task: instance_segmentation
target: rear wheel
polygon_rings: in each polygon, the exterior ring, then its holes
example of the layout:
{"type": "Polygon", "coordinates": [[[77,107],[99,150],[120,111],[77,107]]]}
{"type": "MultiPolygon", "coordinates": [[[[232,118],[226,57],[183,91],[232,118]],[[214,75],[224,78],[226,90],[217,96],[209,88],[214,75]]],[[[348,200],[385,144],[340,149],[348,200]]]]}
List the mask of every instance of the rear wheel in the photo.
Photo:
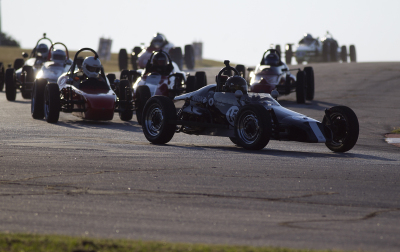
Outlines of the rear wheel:
{"type": "Polygon", "coordinates": [[[269,113],[262,105],[258,104],[253,104],[251,105],[246,105],[241,108],[237,114],[235,121],[234,131],[235,137],[234,137],[237,142],[236,144],[245,148],[245,149],[258,150],[263,149],[268,143],[271,137],[272,129],[271,117],[269,113]]]}
{"type": "Polygon", "coordinates": [[[338,51],[338,46],[337,42],[331,42],[330,45],[330,57],[332,62],[337,62],[338,60],[338,54],[337,49],[338,51]]]}
{"type": "Polygon", "coordinates": [[[350,60],[351,62],[355,62],[357,61],[356,56],[356,50],[354,45],[350,45],[349,49],[350,53],[350,60]]]}
{"type": "Polygon", "coordinates": [[[130,84],[128,80],[122,80],[119,84],[119,90],[118,88],[119,96],[119,116],[122,121],[127,121],[131,120],[133,116],[132,105],[132,92],[130,86],[130,84]]]}
{"type": "Polygon", "coordinates": [[[47,84],[47,80],[45,79],[36,79],[34,83],[32,92],[31,107],[31,114],[34,119],[43,119],[45,115],[44,114],[44,98],[45,88],[47,84]]]}
{"type": "Polygon", "coordinates": [[[14,62],[14,66],[13,64],[15,70],[17,70],[21,68],[21,66],[22,68],[25,62],[24,63],[24,59],[20,58],[17,58],[14,62]]]}
{"type": "Polygon", "coordinates": [[[116,75],[112,73],[108,74],[107,73],[107,78],[111,87],[114,89],[113,86],[114,88],[114,82],[116,78],[116,75]]]}
{"type": "Polygon", "coordinates": [[[4,87],[5,77],[5,72],[3,63],[0,62],[0,91],[3,91],[4,87]]]}
{"type": "Polygon", "coordinates": [[[343,63],[347,63],[347,50],[346,46],[342,46],[341,49],[341,59],[343,63]]]}
{"type": "Polygon", "coordinates": [[[304,71],[306,75],[306,100],[313,100],[315,91],[314,75],[313,68],[311,67],[306,67],[305,66],[304,71]]]}
{"type": "Polygon", "coordinates": [[[27,90],[26,87],[27,86],[26,83],[33,83],[35,78],[33,68],[34,67],[30,66],[25,65],[22,69],[22,73],[25,73],[25,81],[22,86],[21,90],[21,94],[24,99],[31,99],[32,95],[32,90],[27,90]]]}
{"type": "Polygon", "coordinates": [[[189,76],[187,77],[186,86],[186,93],[192,92],[196,90],[195,87],[196,89],[196,77],[194,76],[189,76]]]}
{"type": "Polygon", "coordinates": [[[329,62],[330,60],[329,46],[327,42],[324,42],[322,48],[322,61],[325,62],[329,62]]]}
{"type": "Polygon", "coordinates": [[[60,93],[58,85],[55,83],[50,83],[46,85],[44,95],[44,114],[45,118],[48,123],[57,123],[59,118],[60,108],[60,93]]]}
{"type": "Polygon", "coordinates": [[[164,144],[170,141],[174,134],[176,129],[176,125],[169,123],[170,120],[176,120],[176,109],[174,104],[172,100],[167,97],[163,96],[154,96],[149,99],[144,108],[143,117],[143,122],[142,126],[143,132],[147,140],[155,144],[164,144]]]}
{"type": "Polygon", "coordinates": [[[16,77],[15,70],[12,68],[10,68],[6,70],[5,78],[6,92],[6,97],[8,101],[15,101],[16,97],[16,77]]]}
{"type": "Polygon", "coordinates": [[[246,79],[246,73],[245,66],[243,65],[239,65],[241,64],[238,65],[235,67],[236,69],[239,73],[239,75],[245,79],[246,79]]]}
{"type": "Polygon", "coordinates": [[[195,90],[197,90],[201,88],[206,86],[207,84],[207,82],[206,73],[202,71],[201,72],[197,72],[195,73],[196,81],[195,90]]]}
{"type": "Polygon", "coordinates": [[[195,58],[194,49],[193,45],[185,45],[185,54],[184,59],[185,57],[185,63],[186,67],[190,70],[194,69],[195,65],[195,58]]]}
{"type": "Polygon", "coordinates": [[[326,142],[326,146],[331,150],[335,152],[344,152],[348,151],[353,148],[356,143],[358,139],[359,133],[359,124],[358,119],[354,111],[349,108],[345,106],[336,106],[329,109],[330,118],[331,124],[330,124],[325,115],[323,119],[322,123],[330,128],[333,134],[331,142],[326,142]]]}
{"type": "Polygon", "coordinates": [[[306,79],[305,72],[300,70],[297,74],[296,89],[296,99],[297,103],[301,104],[305,103],[306,99],[306,79]]]}
{"type": "Polygon", "coordinates": [[[170,50],[170,54],[171,60],[177,64],[180,70],[183,66],[183,59],[182,48],[180,47],[175,47],[170,50]]]}
{"type": "Polygon", "coordinates": [[[127,69],[128,59],[127,53],[126,49],[120,49],[118,57],[119,68],[120,70],[127,69]]]}
{"type": "Polygon", "coordinates": [[[291,62],[293,54],[292,46],[291,44],[287,44],[286,47],[285,54],[285,58],[286,64],[289,64],[287,65],[291,64],[291,62]]]}
{"type": "Polygon", "coordinates": [[[147,101],[150,99],[151,95],[149,87],[145,85],[141,85],[143,86],[139,86],[136,91],[136,102],[135,100],[136,113],[137,121],[139,125],[142,125],[143,110],[147,101]]]}

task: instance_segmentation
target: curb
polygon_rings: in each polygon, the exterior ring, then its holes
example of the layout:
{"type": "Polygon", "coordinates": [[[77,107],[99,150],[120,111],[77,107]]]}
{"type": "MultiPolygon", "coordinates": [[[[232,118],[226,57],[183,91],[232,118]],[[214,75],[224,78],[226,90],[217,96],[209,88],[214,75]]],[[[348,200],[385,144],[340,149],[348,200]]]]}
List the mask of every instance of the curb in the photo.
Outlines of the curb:
{"type": "Polygon", "coordinates": [[[395,146],[400,147],[400,134],[396,134],[388,133],[390,134],[385,134],[385,140],[386,142],[395,146]]]}

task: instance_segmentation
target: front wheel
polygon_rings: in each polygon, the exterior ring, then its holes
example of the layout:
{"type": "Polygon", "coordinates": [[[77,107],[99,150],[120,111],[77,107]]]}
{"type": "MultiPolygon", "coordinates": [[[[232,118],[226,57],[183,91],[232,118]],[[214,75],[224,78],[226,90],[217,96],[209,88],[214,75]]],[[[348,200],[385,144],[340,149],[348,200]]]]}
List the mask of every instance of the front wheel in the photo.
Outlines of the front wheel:
{"type": "Polygon", "coordinates": [[[122,80],[119,84],[119,89],[118,87],[119,96],[118,94],[119,100],[119,116],[122,121],[127,121],[131,120],[133,116],[132,105],[132,92],[130,86],[130,84],[128,80],[122,80]]]}
{"type": "Polygon", "coordinates": [[[10,68],[6,70],[5,78],[6,92],[6,97],[8,101],[15,101],[16,97],[16,77],[15,70],[12,68],[10,68]]]}
{"type": "Polygon", "coordinates": [[[4,68],[3,63],[0,62],[0,91],[3,91],[5,79],[5,72],[4,68]]]}
{"type": "Polygon", "coordinates": [[[332,133],[332,141],[326,142],[326,146],[331,150],[335,152],[344,152],[348,151],[353,148],[356,143],[358,139],[359,133],[359,124],[358,119],[356,115],[353,110],[345,106],[336,106],[329,109],[328,112],[330,120],[330,124],[325,114],[322,123],[331,129],[332,133]]]}
{"type": "Polygon", "coordinates": [[[45,88],[47,84],[47,80],[45,79],[36,79],[34,83],[32,92],[31,107],[31,114],[34,119],[43,119],[45,115],[44,114],[44,98],[45,88]]]}
{"type": "Polygon", "coordinates": [[[306,77],[305,72],[300,70],[297,74],[296,87],[296,99],[297,103],[301,104],[305,103],[306,99],[306,77]]]}
{"type": "Polygon", "coordinates": [[[149,87],[145,85],[141,85],[143,86],[139,86],[136,91],[136,102],[135,100],[136,113],[137,121],[139,125],[142,125],[143,110],[147,101],[150,99],[151,95],[149,87]]]}
{"type": "Polygon", "coordinates": [[[143,115],[143,119],[142,126],[143,132],[147,140],[155,144],[164,144],[170,141],[174,134],[176,129],[176,125],[169,123],[171,120],[175,120],[177,119],[175,106],[172,100],[167,97],[163,96],[154,96],[149,99],[144,108],[143,115]]]}
{"type": "Polygon", "coordinates": [[[191,70],[194,69],[195,65],[195,56],[194,49],[193,45],[185,45],[185,54],[184,56],[185,62],[187,69],[191,70]]]}
{"type": "Polygon", "coordinates": [[[239,65],[241,64],[238,65],[235,67],[236,69],[239,73],[239,74],[242,78],[246,79],[246,73],[245,66],[243,65],[239,65]]]}
{"type": "Polygon", "coordinates": [[[310,100],[310,101],[314,99],[315,87],[314,76],[314,72],[312,67],[306,67],[305,66],[304,71],[306,74],[306,100],[310,100]]]}
{"type": "Polygon", "coordinates": [[[207,86],[207,82],[206,73],[202,71],[200,71],[195,73],[196,81],[195,90],[197,90],[203,87],[207,86]]]}
{"type": "Polygon", "coordinates": [[[235,119],[234,134],[238,145],[251,150],[259,150],[264,148],[268,143],[270,139],[272,132],[272,125],[270,113],[260,104],[255,104],[251,105],[246,105],[241,108],[237,114],[235,119]]]}
{"type": "Polygon", "coordinates": [[[44,114],[45,118],[48,123],[57,123],[59,118],[60,108],[60,93],[58,85],[55,83],[51,83],[46,85],[45,89],[44,98],[44,114]]]}

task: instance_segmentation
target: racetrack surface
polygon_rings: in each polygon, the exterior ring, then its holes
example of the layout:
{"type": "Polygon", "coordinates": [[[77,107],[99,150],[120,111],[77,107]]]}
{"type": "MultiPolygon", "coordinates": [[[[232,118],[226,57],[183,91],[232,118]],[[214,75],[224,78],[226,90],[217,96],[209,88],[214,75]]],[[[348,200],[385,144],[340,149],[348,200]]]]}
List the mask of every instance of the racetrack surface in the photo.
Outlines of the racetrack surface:
{"type": "MultiPolygon", "coordinates": [[[[262,151],[248,151],[235,146],[226,138],[195,136],[176,134],[168,145],[153,145],[147,142],[137,121],[123,122],[115,115],[114,120],[107,122],[84,121],[69,114],[61,113],[58,124],[49,124],[43,120],[34,120],[30,115],[30,100],[23,100],[18,93],[16,102],[7,102],[4,92],[0,92],[0,163],[1,167],[0,188],[0,232],[20,232],[113,238],[121,238],[195,243],[240,244],[259,246],[277,246],[298,248],[334,249],[373,251],[399,251],[400,244],[400,148],[385,143],[384,135],[400,125],[400,63],[371,63],[341,64],[314,64],[316,87],[315,101],[300,105],[295,103],[295,94],[278,98],[281,105],[319,120],[323,119],[324,109],[336,105],[346,105],[354,110],[360,121],[360,135],[357,145],[350,151],[343,154],[333,153],[322,144],[271,141],[262,151]]],[[[219,69],[207,69],[209,84],[219,69]]]]}

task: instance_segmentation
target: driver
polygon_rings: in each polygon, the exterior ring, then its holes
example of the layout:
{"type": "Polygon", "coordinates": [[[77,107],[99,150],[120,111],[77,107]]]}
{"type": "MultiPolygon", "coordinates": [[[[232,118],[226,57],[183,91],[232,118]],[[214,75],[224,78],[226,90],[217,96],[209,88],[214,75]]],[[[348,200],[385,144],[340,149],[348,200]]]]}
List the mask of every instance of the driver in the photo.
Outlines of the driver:
{"type": "Polygon", "coordinates": [[[225,86],[225,91],[228,92],[234,93],[238,90],[240,90],[244,93],[242,94],[247,94],[248,92],[248,86],[246,80],[240,76],[236,75],[236,76],[229,77],[226,82],[224,88],[225,86]]]}
{"type": "Polygon", "coordinates": [[[151,47],[157,48],[155,49],[158,50],[165,46],[168,42],[165,37],[165,36],[160,33],[156,33],[158,34],[155,34],[150,44],[150,48],[151,47]]]}
{"type": "Polygon", "coordinates": [[[266,65],[275,66],[279,66],[281,63],[279,56],[275,53],[269,53],[271,54],[267,54],[264,59],[264,64],[266,65]]]}
{"type": "Polygon", "coordinates": [[[66,60],[66,55],[65,51],[58,49],[57,50],[53,50],[51,53],[51,57],[50,60],[58,63],[64,63],[66,60]]]}
{"type": "Polygon", "coordinates": [[[102,65],[99,59],[95,57],[91,56],[85,58],[82,64],[82,66],[74,75],[73,81],[73,85],[78,88],[79,88],[79,84],[80,84],[84,81],[88,80],[93,81],[91,80],[96,80],[100,81],[105,82],[105,81],[100,74],[102,67],[102,65]]]}
{"type": "Polygon", "coordinates": [[[159,52],[155,52],[151,60],[149,68],[151,69],[146,69],[146,72],[154,72],[158,73],[162,75],[167,75],[169,74],[171,70],[169,67],[170,63],[171,64],[166,53],[162,51],[157,51],[159,52]]]}

